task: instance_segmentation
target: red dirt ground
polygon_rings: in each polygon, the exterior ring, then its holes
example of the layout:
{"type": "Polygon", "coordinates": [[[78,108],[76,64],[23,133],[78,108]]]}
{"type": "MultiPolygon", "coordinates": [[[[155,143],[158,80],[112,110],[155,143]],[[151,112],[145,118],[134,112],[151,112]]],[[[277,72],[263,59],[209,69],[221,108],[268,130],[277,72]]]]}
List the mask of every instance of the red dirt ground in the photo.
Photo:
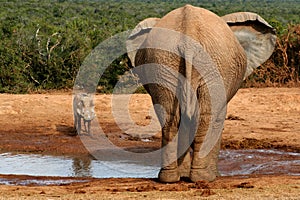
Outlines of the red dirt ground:
{"type": "MultiPolygon", "coordinates": [[[[141,198],[146,199],[194,199],[198,198],[219,199],[271,199],[284,197],[290,199],[298,199],[300,192],[300,180],[299,176],[275,175],[251,175],[247,177],[236,176],[228,177],[221,177],[211,183],[204,182],[192,183],[182,181],[174,184],[162,184],[153,179],[92,179],[86,178],[87,183],[74,183],[66,185],[42,186],[31,185],[27,186],[14,186],[0,185],[0,198],[25,199],[133,199],[141,198]]],[[[60,155],[76,155],[89,153],[84,146],[79,136],[74,136],[72,108],[72,97],[71,93],[55,93],[20,95],[0,94],[0,152],[25,152],[60,155]]],[[[300,88],[262,88],[260,89],[241,89],[228,105],[227,119],[222,137],[222,149],[277,149],[295,152],[300,152],[300,88]]],[[[160,148],[160,133],[152,137],[153,142],[149,143],[142,142],[137,136],[125,134],[116,124],[111,113],[111,95],[96,95],[95,101],[97,116],[100,124],[109,139],[116,145],[123,147],[134,147],[139,146],[155,148],[160,148]]],[[[131,97],[129,110],[132,118],[138,125],[148,125],[153,117],[149,110],[151,100],[148,94],[136,94],[131,97]]],[[[0,175],[0,178],[19,179],[31,179],[36,177],[5,175],[0,175]]],[[[41,179],[57,179],[54,177],[37,177],[41,179]]]]}

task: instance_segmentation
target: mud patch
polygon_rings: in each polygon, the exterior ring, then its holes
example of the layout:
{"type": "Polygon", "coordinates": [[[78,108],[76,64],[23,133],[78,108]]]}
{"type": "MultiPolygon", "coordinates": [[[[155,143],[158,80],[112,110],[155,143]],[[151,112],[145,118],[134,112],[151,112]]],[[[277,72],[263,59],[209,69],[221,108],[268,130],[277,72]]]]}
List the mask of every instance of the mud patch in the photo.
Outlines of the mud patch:
{"type": "Polygon", "coordinates": [[[248,182],[243,182],[239,184],[234,186],[234,187],[241,188],[253,188],[255,187],[248,182]]]}
{"type": "Polygon", "coordinates": [[[222,141],[222,145],[221,148],[224,149],[276,149],[289,152],[295,152],[300,153],[300,149],[297,147],[289,145],[283,144],[277,144],[275,143],[281,140],[279,139],[275,140],[267,139],[261,139],[261,140],[253,138],[242,138],[242,140],[226,140],[222,141]]]}

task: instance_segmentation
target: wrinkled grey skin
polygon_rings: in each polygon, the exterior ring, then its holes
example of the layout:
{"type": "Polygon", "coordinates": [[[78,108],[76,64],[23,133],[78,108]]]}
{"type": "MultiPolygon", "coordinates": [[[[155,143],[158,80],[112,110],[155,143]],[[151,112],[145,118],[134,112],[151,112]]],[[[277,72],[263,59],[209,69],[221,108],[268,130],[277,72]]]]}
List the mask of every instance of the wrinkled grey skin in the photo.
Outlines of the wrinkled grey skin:
{"type": "MultiPolygon", "coordinates": [[[[217,167],[218,156],[221,142],[221,137],[206,140],[207,133],[212,123],[214,127],[223,125],[225,118],[219,119],[219,123],[212,122],[212,107],[211,94],[208,89],[215,84],[214,74],[209,74],[209,77],[203,78],[203,74],[199,74],[195,68],[194,62],[200,57],[200,64],[202,58],[199,50],[187,45],[182,37],[173,38],[167,31],[162,34],[161,29],[176,32],[191,38],[202,46],[205,52],[209,55],[219,72],[221,77],[226,97],[223,102],[225,106],[235,94],[243,81],[254,69],[267,60],[274,50],[276,38],[274,29],[257,14],[244,12],[227,15],[222,18],[204,9],[187,5],[170,12],[161,19],[153,18],[146,19],[139,23],[132,32],[128,39],[127,44],[128,55],[134,67],[144,66],[138,72],[142,83],[146,83],[150,76],[159,81],[177,87],[181,96],[177,97],[169,89],[157,84],[149,84],[144,86],[151,96],[153,104],[159,104],[165,110],[155,109],[156,113],[161,122],[162,128],[162,147],[168,146],[162,150],[162,167],[159,174],[159,180],[163,182],[174,182],[179,181],[181,177],[189,177],[192,182],[203,180],[213,181],[219,175],[217,167]],[[180,81],[171,81],[173,75],[166,72],[166,68],[179,73],[187,79],[197,98],[195,103],[189,96],[184,86],[180,85],[180,81]],[[202,144],[213,145],[209,152],[201,153],[202,144]],[[153,44],[164,46],[168,45],[172,51],[163,50],[163,48],[153,48],[153,44]],[[158,68],[149,68],[154,62],[158,68]],[[198,114],[192,110],[200,110],[198,114]],[[176,51],[180,53],[172,53],[176,51]]],[[[212,69],[208,62],[203,62],[201,69],[212,69]]]]}
{"type": "Polygon", "coordinates": [[[81,125],[82,119],[85,128],[85,132],[89,134],[91,133],[91,122],[95,117],[94,105],[93,101],[93,97],[91,94],[87,93],[78,93],[80,94],[75,94],[73,99],[73,103],[74,123],[74,127],[77,131],[77,132],[80,136],[82,129],[81,130],[81,125]]]}

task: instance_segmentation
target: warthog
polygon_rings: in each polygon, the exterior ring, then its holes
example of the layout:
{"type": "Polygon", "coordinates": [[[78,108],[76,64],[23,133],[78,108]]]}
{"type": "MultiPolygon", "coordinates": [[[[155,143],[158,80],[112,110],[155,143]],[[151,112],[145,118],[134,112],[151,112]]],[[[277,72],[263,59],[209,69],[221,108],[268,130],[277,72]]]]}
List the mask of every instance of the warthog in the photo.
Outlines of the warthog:
{"type": "Polygon", "coordinates": [[[78,135],[82,134],[81,133],[81,119],[83,119],[85,130],[86,133],[90,134],[91,132],[91,122],[95,117],[94,104],[93,99],[93,95],[88,93],[79,93],[74,95],[73,102],[74,123],[74,127],[77,131],[78,135]]]}

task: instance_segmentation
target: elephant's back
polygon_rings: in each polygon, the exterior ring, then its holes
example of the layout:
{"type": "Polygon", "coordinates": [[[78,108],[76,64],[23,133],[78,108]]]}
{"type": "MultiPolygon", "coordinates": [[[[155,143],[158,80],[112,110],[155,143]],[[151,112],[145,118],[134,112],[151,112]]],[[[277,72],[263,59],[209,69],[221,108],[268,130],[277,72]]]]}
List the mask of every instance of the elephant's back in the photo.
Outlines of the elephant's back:
{"type": "Polygon", "coordinates": [[[206,40],[214,40],[213,36],[217,34],[224,34],[228,35],[233,38],[235,38],[231,30],[227,25],[225,21],[218,16],[212,12],[203,8],[191,6],[192,5],[186,5],[186,6],[176,9],[172,11],[163,17],[156,23],[155,27],[163,28],[176,31],[184,34],[200,42],[200,43],[206,40]]]}
{"type": "MultiPolygon", "coordinates": [[[[158,21],[155,26],[157,28],[163,28],[178,32],[193,39],[194,40],[199,42],[218,67],[221,74],[224,79],[225,88],[227,89],[227,94],[229,99],[232,97],[239,87],[246,68],[246,56],[244,51],[230,28],[223,19],[212,12],[203,8],[186,5],[186,6],[173,10],[158,21]]],[[[151,38],[156,38],[161,36],[156,35],[154,30],[151,38]]],[[[168,41],[177,44],[181,42],[175,41],[168,41]]],[[[172,36],[168,38],[172,40],[172,36]]]]}

